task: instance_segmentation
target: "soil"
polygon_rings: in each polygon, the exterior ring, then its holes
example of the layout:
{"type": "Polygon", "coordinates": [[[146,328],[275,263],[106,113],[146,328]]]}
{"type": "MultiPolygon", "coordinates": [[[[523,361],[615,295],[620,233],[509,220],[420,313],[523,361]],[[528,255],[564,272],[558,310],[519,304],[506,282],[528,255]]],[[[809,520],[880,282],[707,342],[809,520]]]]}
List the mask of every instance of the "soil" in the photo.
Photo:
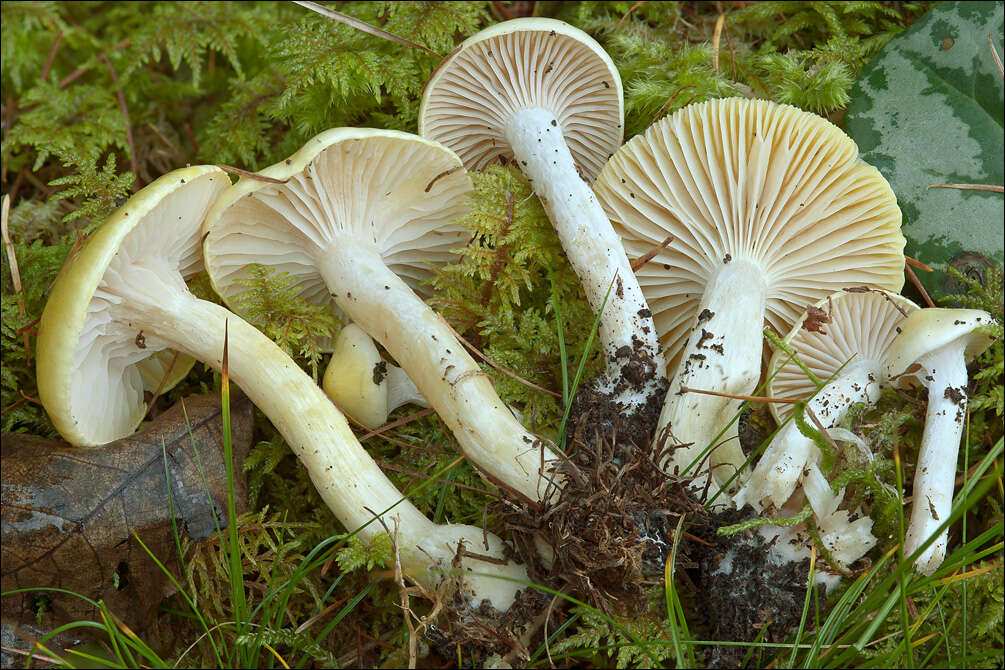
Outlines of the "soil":
{"type": "MultiPolygon", "coordinates": [[[[709,514],[687,491],[686,480],[666,473],[658,464],[666,461],[665,447],[653,445],[653,435],[668,384],[665,379],[658,379],[650,358],[644,355],[620,357],[625,384],[659,388],[638,411],[626,413],[623,406],[591,383],[582,388],[573,401],[567,426],[568,448],[554,470],[565,483],[557,497],[541,506],[509,500],[496,503],[491,511],[496,514],[535,581],[563,588],[606,612],[631,616],[646,611],[648,589],[662,581],[665,563],[674,542],[674,533],[681,515],[687,518],[690,534],[709,514]],[[540,558],[539,543],[547,544],[555,556],[550,562],[540,558]]],[[[685,536],[678,547],[677,565],[695,565],[692,540],[685,536]]],[[[625,390],[620,386],[612,391],[615,396],[625,390]]]]}
{"type": "MultiPolygon", "coordinates": [[[[767,559],[768,545],[754,529],[716,539],[712,547],[702,546],[697,557],[700,564],[698,583],[701,595],[697,600],[698,613],[708,627],[710,639],[743,642],[752,642],[763,628],[768,627],[761,640],[768,642],[784,642],[789,632],[800,620],[805,599],[810,560],[779,565],[767,559]]],[[[708,648],[707,665],[714,668],[758,667],[758,654],[752,654],[746,666],[742,665],[749,649],[744,646],[713,646],[708,648]]],[[[714,518],[715,525],[733,524],[752,517],[748,509],[746,513],[733,509],[714,518]]]]}
{"type": "Polygon", "coordinates": [[[502,614],[485,600],[478,607],[472,607],[457,595],[451,604],[449,616],[439,618],[445,627],[431,625],[424,633],[423,638],[438,655],[455,663],[459,659],[463,659],[460,667],[485,667],[487,659],[494,656],[507,657],[520,666],[530,658],[521,642],[529,625],[548,605],[551,597],[531,587],[519,592],[513,605],[502,614]]]}

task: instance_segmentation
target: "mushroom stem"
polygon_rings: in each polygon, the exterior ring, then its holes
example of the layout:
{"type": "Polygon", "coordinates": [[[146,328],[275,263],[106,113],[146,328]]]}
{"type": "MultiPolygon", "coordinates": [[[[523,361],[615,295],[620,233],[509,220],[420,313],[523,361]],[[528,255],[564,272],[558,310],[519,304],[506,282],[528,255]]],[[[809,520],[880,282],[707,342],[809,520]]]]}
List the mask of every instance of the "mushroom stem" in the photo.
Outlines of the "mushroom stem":
{"type": "MultiPolygon", "coordinates": [[[[904,547],[905,554],[912,554],[935,532],[951,511],[957,460],[968,402],[967,393],[968,378],[964,354],[966,343],[961,337],[917,359],[924,371],[915,375],[924,380],[928,389],[928,408],[914,480],[912,511],[904,547]]],[[[916,558],[915,567],[918,572],[928,575],[934,573],[945,557],[948,541],[948,527],[916,558]]]]}
{"type": "Polygon", "coordinates": [[[653,362],[657,373],[641,393],[627,389],[618,400],[631,406],[640,406],[656,388],[664,365],[651,313],[620,240],[589,185],[580,175],[555,115],[541,108],[531,108],[516,113],[506,125],[505,134],[515,157],[549,215],[572,267],[583,284],[588,302],[595,313],[604,310],[600,320],[599,337],[608,360],[607,383],[612,389],[620,377],[620,367],[613,364],[640,348],[653,362]]]}
{"type": "MultiPolygon", "coordinates": [[[[731,259],[727,256],[708,282],[677,370],[661,413],[656,435],[670,445],[678,445],[670,455],[669,466],[682,472],[707,449],[721,428],[727,424],[738,410],[742,400],[697,393],[682,392],[680,388],[711,389],[735,395],[749,395],[755,388],[759,378],[762,347],[761,329],[750,324],[763,324],[767,294],[764,273],[758,265],[745,259],[731,259]]],[[[711,452],[711,466],[716,482],[722,485],[744,464],[745,457],[737,439],[735,423],[733,429],[722,436],[720,443],[711,452]]],[[[697,472],[693,466],[688,474],[697,474],[692,486],[702,491],[707,480],[709,468],[704,466],[697,472]]]]}
{"type": "MultiPolygon", "coordinates": [[[[342,416],[316,384],[282,350],[258,330],[224,308],[181,291],[173,285],[163,291],[131,292],[123,306],[129,327],[150,333],[146,346],[167,345],[221,370],[225,331],[227,335],[230,377],[270,419],[305,467],[324,501],[348,530],[359,529],[359,537],[367,541],[385,531],[375,517],[393,506],[386,516],[388,527],[394,529],[390,519],[398,518],[398,542],[403,567],[425,585],[434,585],[451,569],[460,541],[477,553],[503,558],[503,544],[498,538],[469,525],[435,525],[397,491],[370,456],[361,447],[342,416]]],[[[466,574],[464,584],[501,611],[511,606],[519,585],[509,581],[466,574]]],[[[490,570],[505,577],[527,580],[524,569],[510,562],[490,570]]],[[[464,571],[487,572],[485,565],[467,557],[462,562],[464,571]]]]}
{"type": "Polygon", "coordinates": [[[413,380],[421,393],[453,432],[466,456],[487,475],[533,501],[541,501],[549,484],[545,466],[557,457],[543,442],[524,429],[494,392],[491,381],[456,339],[440,317],[414,293],[410,287],[386,266],[374,246],[345,237],[334,240],[316,260],[327,286],[339,288],[333,296],[337,304],[352,320],[382,344],[413,380]]]}
{"type": "MultiPolygon", "coordinates": [[[[767,499],[778,509],[791,497],[807,463],[817,463],[819,456],[812,440],[801,433],[792,419],[780,431],[765,450],[751,475],[733,499],[738,509],[749,503],[756,511],[761,511],[763,499],[767,499]]],[[[822,387],[806,404],[806,409],[814,414],[825,428],[832,428],[841,422],[851,405],[857,402],[875,403],[880,395],[881,362],[877,361],[855,361],[845,366],[841,374],[822,387]]]]}

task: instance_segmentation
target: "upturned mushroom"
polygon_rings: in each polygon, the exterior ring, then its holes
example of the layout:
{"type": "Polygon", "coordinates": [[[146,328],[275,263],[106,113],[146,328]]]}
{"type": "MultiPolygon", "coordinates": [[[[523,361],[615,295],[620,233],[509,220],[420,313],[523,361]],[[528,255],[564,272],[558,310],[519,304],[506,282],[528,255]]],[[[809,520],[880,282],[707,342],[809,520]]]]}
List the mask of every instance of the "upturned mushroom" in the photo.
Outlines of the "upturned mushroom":
{"type": "Polygon", "coordinates": [[[322,387],[325,392],[340,409],[369,429],[374,430],[383,424],[391,412],[403,405],[411,403],[425,407],[429,406],[413,382],[401,368],[386,361],[381,357],[371,337],[355,324],[349,324],[341,329],[335,342],[331,358],[322,380],[322,387]]]}
{"type": "Polygon", "coordinates": [[[218,293],[230,304],[243,287],[236,282],[253,262],[297,276],[303,297],[334,305],[388,350],[455,435],[466,457],[487,477],[534,502],[542,499],[549,484],[547,466],[557,456],[518,422],[495,393],[489,379],[454,336],[447,324],[413,290],[431,271],[432,265],[449,261],[450,249],[463,245],[466,235],[454,221],[464,212],[470,181],[456,154],[436,143],[401,131],[339,128],[320,133],[293,156],[258,173],[272,181],[243,177],[221,196],[207,217],[204,251],[207,270],[218,293]]]}
{"type": "Polygon", "coordinates": [[[403,569],[430,586],[449,576],[456,558],[461,558],[459,580],[468,602],[476,606],[485,598],[497,609],[507,609],[520,586],[508,580],[480,576],[488,571],[510,579],[526,580],[525,569],[503,559],[502,541],[471,526],[432,523],[395,489],[354,437],[345,420],[312,379],[263,334],[221,306],[193,296],[184,281],[201,268],[201,223],[212,202],[231,184],[225,172],[213,166],[193,166],[166,174],[131,197],[68,259],[53,286],[39,326],[37,358],[38,393],[54,425],[69,442],[82,446],[100,445],[132,433],[144,416],[143,384],[138,366],[151,356],[171,348],[220,370],[228,346],[230,377],[271,420],[308,471],[322,498],[341,522],[365,541],[385,532],[377,517],[382,516],[392,531],[396,525],[403,569]],[[499,560],[491,568],[463,553],[464,546],[499,560]]]}
{"type": "Polygon", "coordinates": [[[733,430],[719,446],[712,443],[736,412],[741,401],[694,391],[750,395],[760,378],[764,320],[778,333],[787,332],[804,306],[848,286],[864,285],[896,292],[903,286],[904,243],[896,197],[878,170],[860,161],[855,143],[828,121],[790,106],[765,101],[732,98],[693,104],[658,122],[623,146],[603,168],[594,189],[630,254],[641,257],[669,237],[671,241],[638,270],[639,282],[652,310],[673,375],[656,435],[676,447],[668,459],[673,468],[696,475],[693,485],[702,490],[711,470],[720,486],[732,477],[746,460],[733,430]],[[711,467],[694,468],[711,449],[711,467]]]}
{"type": "Polygon", "coordinates": [[[554,19],[522,18],[496,24],[467,39],[437,68],[426,86],[419,114],[419,133],[452,148],[470,170],[479,170],[497,161],[514,161],[527,177],[548,214],[574,271],[581,280],[592,311],[600,314],[599,337],[607,362],[606,374],[596,384],[627,411],[635,411],[664,386],[663,363],[651,314],[622,245],[588,184],[621,143],[623,112],[621,77],[607,53],[586,33],[554,19]]]}
{"type": "MultiPolygon", "coordinates": [[[[985,350],[993,340],[987,329],[993,322],[993,317],[982,310],[926,308],[914,312],[901,324],[902,331],[894,340],[886,361],[886,374],[900,384],[921,383],[928,391],[927,414],[913,484],[911,517],[904,543],[904,555],[914,554],[950,516],[958,455],[968,403],[968,381],[967,364],[985,350]]],[[[926,575],[932,574],[945,558],[948,542],[948,527],[945,527],[914,561],[915,570],[926,575]]]]}
{"type": "MultiPolygon", "coordinates": [[[[776,350],[769,365],[767,395],[782,400],[806,400],[803,421],[816,428],[808,414],[812,414],[825,430],[839,425],[852,405],[859,402],[871,404],[878,400],[882,386],[888,383],[884,368],[887,355],[904,319],[919,308],[907,298],[885,291],[852,288],[827,297],[805,311],[783,341],[806,367],[823,385],[818,389],[816,383],[784,349],[776,350]]],[[[814,511],[821,512],[829,505],[829,488],[819,468],[820,452],[811,439],[801,432],[795,420],[790,420],[792,405],[770,404],[771,411],[782,428],[765,450],[753,471],[733,500],[739,509],[748,503],[758,511],[769,503],[780,509],[792,495],[801,478],[814,511]]]]}

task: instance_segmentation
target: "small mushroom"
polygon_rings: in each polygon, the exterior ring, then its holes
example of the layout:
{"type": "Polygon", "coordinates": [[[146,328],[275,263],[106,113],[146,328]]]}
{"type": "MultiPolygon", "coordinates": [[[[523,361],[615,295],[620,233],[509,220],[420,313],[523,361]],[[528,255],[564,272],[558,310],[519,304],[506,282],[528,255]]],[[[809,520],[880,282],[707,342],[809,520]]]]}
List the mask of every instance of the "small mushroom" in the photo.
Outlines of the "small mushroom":
{"type": "MultiPolygon", "coordinates": [[[[910,300],[884,290],[856,290],[836,293],[808,308],[783,340],[815,376],[826,383],[818,390],[814,382],[783,349],[776,351],[769,365],[768,395],[777,399],[806,400],[806,412],[812,412],[825,430],[839,425],[854,402],[873,403],[879,398],[881,385],[887,384],[884,367],[887,354],[906,317],[919,308],[910,300]]],[[[823,517],[829,513],[829,487],[819,469],[820,453],[812,440],[801,433],[795,421],[788,421],[763,452],[757,465],[733,500],[739,509],[749,502],[759,512],[766,500],[779,509],[790,498],[801,478],[815,512],[823,517]]],[[[770,404],[771,410],[780,425],[790,418],[792,405],[770,404]]]]}
{"type": "Polygon", "coordinates": [[[470,180],[456,155],[438,143],[399,131],[338,127],[319,134],[290,158],[260,171],[272,181],[243,177],[221,196],[207,217],[204,250],[207,270],[217,292],[229,303],[244,288],[236,282],[252,263],[260,263],[297,277],[303,297],[334,305],[383,346],[404,369],[457,438],[467,458],[485,474],[534,502],[543,498],[549,477],[543,470],[557,455],[516,421],[495,392],[490,381],[447,325],[415,292],[434,266],[451,260],[450,250],[464,245],[466,234],[455,221],[464,211],[470,180]]]}
{"type": "Polygon", "coordinates": [[[709,471],[693,467],[712,446],[711,468],[717,483],[722,486],[746,461],[732,427],[719,446],[712,443],[733,417],[742,401],[689,391],[693,389],[749,396],[760,378],[764,321],[779,333],[787,332],[804,306],[848,286],[865,285],[897,292],[903,286],[904,242],[895,194],[878,170],[860,161],[855,143],[831,123],[814,114],[767,101],[732,98],[693,104],[659,121],[619,149],[599,175],[594,190],[631,255],[641,257],[670,236],[671,241],[638,270],[640,284],[652,310],[673,375],[656,435],[675,447],[669,458],[670,466],[697,475],[692,486],[702,491],[709,471]]]}
{"type": "Polygon", "coordinates": [[[308,471],[323,500],[342,523],[366,541],[385,531],[375,517],[386,513],[389,527],[398,520],[398,539],[403,567],[419,580],[433,587],[452,571],[461,543],[500,560],[489,571],[483,562],[463,557],[459,576],[469,601],[476,605],[486,598],[498,609],[507,610],[517,594],[517,583],[480,575],[488,571],[514,580],[527,579],[525,569],[505,559],[500,539],[471,526],[432,523],[395,488],[355,438],[345,420],[311,378],[263,334],[220,305],[194,297],[184,280],[201,269],[201,223],[212,202],[231,184],[225,172],[214,166],[193,166],[166,174],[132,196],[69,258],[52,287],[39,327],[37,357],[38,393],[54,425],[69,442],[82,446],[100,445],[132,433],[144,415],[142,375],[136,364],[159,351],[175,349],[220,371],[226,346],[229,350],[229,376],[274,424],[308,471]],[[136,347],[137,332],[144,333],[144,348],[136,347]]]}
{"type": "MultiPolygon", "coordinates": [[[[967,406],[968,375],[966,365],[987,348],[993,340],[985,327],[993,323],[992,316],[982,310],[926,308],[914,312],[902,323],[902,331],[894,340],[886,362],[886,374],[902,384],[919,383],[928,389],[927,414],[914,478],[912,510],[904,546],[906,556],[915,553],[950,516],[958,456],[967,406]]],[[[948,542],[948,526],[915,560],[915,568],[920,574],[931,575],[944,560],[948,542]]]]}
{"type": "Polygon", "coordinates": [[[426,85],[419,116],[419,133],[452,148],[470,170],[479,170],[498,160],[513,160],[526,175],[549,216],[574,271],[581,280],[589,303],[596,314],[602,309],[598,335],[608,360],[605,378],[599,383],[630,411],[643,405],[662,385],[663,363],[650,311],[624,249],[589,184],[621,142],[623,117],[621,77],[607,53],[588,34],[563,22],[544,18],[519,18],[496,24],[467,39],[440,65],[426,85]],[[643,375],[634,384],[626,384],[621,369],[632,361],[642,361],[643,375]]]}
{"type": "Polygon", "coordinates": [[[425,407],[429,406],[415,385],[401,368],[383,361],[371,337],[353,323],[343,327],[335,341],[332,357],[323,377],[322,386],[326,393],[339,408],[358,421],[368,429],[373,430],[384,424],[389,414],[400,406],[411,403],[425,407]]]}

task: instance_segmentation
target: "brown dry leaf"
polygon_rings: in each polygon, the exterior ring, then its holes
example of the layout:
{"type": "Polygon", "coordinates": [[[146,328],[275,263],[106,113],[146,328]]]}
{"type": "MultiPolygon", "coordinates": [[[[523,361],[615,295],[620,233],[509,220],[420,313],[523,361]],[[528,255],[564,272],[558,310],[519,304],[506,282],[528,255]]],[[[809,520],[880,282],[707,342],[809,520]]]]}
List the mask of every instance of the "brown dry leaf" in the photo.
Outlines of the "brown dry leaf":
{"type": "Polygon", "coordinates": [[[823,334],[827,333],[822,327],[830,322],[830,318],[827,312],[814,306],[809,306],[807,309],[807,315],[801,327],[810,332],[817,332],[823,334]]]}
{"type": "MultiPolygon", "coordinates": [[[[219,397],[207,395],[190,398],[164,412],[140,432],[100,448],[81,448],[24,434],[2,435],[2,591],[42,586],[64,588],[105,603],[134,631],[148,623],[162,599],[173,590],[169,580],[133,537],[134,532],[158,558],[178,576],[178,557],[174,538],[162,447],[166,452],[175,514],[180,532],[198,540],[216,532],[214,513],[225,528],[227,487],[219,397]]],[[[38,620],[33,610],[41,591],[3,597],[4,637],[16,621],[47,630],[66,622],[83,619],[100,620],[98,613],[82,599],[54,592],[45,592],[52,609],[38,620]]],[[[250,446],[253,424],[251,403],[241,395],[232,400],[231,428],[237,480],[235,490],[238,512],[246,510],[247,490],[242,467],[250,446]]]]}

